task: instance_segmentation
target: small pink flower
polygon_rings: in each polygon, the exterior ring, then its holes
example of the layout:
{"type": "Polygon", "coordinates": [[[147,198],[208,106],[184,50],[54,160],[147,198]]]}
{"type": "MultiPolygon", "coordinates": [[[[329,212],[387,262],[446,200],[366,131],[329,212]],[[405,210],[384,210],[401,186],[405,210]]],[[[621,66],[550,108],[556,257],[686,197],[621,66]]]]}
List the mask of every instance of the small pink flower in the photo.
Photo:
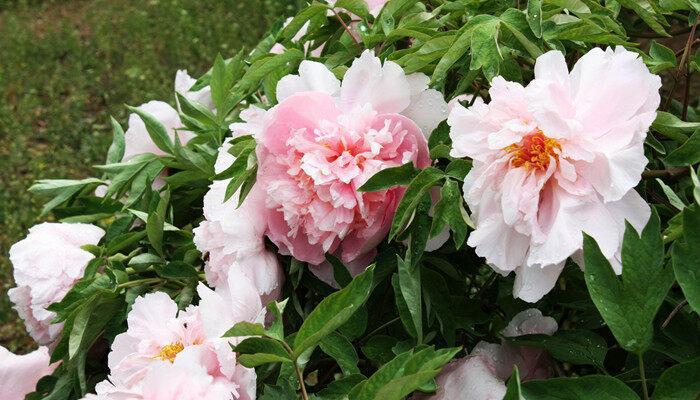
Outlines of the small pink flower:
{"type": "Polygon", "coordinates": [[[323,263],[327,252],[338,254],[345,263],[363,260],[364,266],[373,256],[377,245],[387,234],[396,207],[403,193],[400,188],[373,193],[361,193],[356,190],[378,171],[411,162],[421,169],[430,164],[425,136],[444,118],[447,108],[442,96],[427,88],[427,77],[420,75],[406,76],[401,68],[393,62],[382,62],[367,50],[348,70],[342,83],[322,64],[306,61],[302,62],[299,75],[285,76],[278,85],[277,92],[280,103],[265,114],[258,140],[259,169],[257,186],[264,191],[268,225],[267,236],[279,247],[280,252],[315,265],[323,263]],[[417,112],[415,105],[422,102],[431,103],[435,108],[424,113],[417,112]]]}
{"type": "MultiPolygon", "coordinates": [[[[202,316],[202,307],[189,306],[185,311],[178,311],[176,303],[166,294],[159,291],[137,298],[127,318],[128,330],[115,338],[108,359],[110,371],[109,382],[105,382],[105,387],[138,392],[142,388],[145,397],[152,386],[148,384],[149,374],[163,362],[187,365],[203,369],[206,373],[206,381],[223,388],[235,399],[249,399],[252,394],[248,391],[251,376],[254,384],[255,376],[252,371],[246,372],[244,367],[236,364],[236,357],[231,349],[229,340],[221,338],[221,334],[207,335],[212,329],[205,328],[206,321],[212,321],[211,310],[207,308],[202,316]],[[238,380],[242,376],[249,380],[238,380]]],[[[238,319],[234,322],[254,319],[260,311],[260,303],[256,293],[251,287],[248,291],[256,294],[257,310],[247,319],[238,319]]],[[[223,304],[217,311],[219,315],[230,313],[223,304]]],[[[203,299],[209,293],[199,289],[203,299]]],[[[236,317],[247,318],[239,313],[236,317]]]]}
{"type": "MultiPolygon", "coordinates": [[[[514,365],[518,367],[522,381],[537,379],[545,379],[549,377],[550,360],[546,352],[542,349],[512,346],[506,343],[500,345],[481,341],[476,345],[469,356],[454,361],[444,367],[437,379],[438,391],[433,395],[416,394],[412,399],[417,400],[429,399],[434,400],[501,400],[506,392],[506,382],[512,373],[514,365]]],[[[530,334],[539,334],[552,335],[559,329],[556,321],[550,317],[544,317],[538,309],[528,309],[516,315],[502,333],[503,336],[512,337],[530,334]]]]}
{"type": "Polygon", "coordinates": [[[472,212],[476,228],[467,241],[499,273],[517,272],[513,295],[533,303],[552,289],[568,256],[579,257],[582,246],[582,232],[586,232],[596,239],[605,255],[611,260],[617,273],[621,272],[620,251],[625,219],[640,231],[650,216],[650,208],[634,189],[647,162],[643,148],[646,133],[655,116],[660,101],[659,90],[661,83],[659,77],[651,74],[637,54],[619,47],[614,50],[593,49],[579,60],[569,74],[563,54],[557,51],[548,52],[537,59],[534,79],[527,87],[495,77],[490,91],[491,101],[488,105],[478,98],[469,109],[456,104],[449,117],[454,157],[471,157],[475,165],[465,179],[465,198],[472,212]]]}
{"type": "Polygon", "coordinates": [[[41,347],[31,353],[24,355],[15,355],[0,345],[0,391],[3,400],[24,400],[26,395],[35,391],[36,385],[41,378],[45,376],[50,375],[57,366],[57,364],[49,365],[50,361],[49,350],[45,347],[41,347]]]}
{"type": "Polygon", "coordinates": [[[60,301],[78,280],[82,278],[87,265],[94,257],[90,252],[83,250],[81,246],[98,244],[105,233],[101,228],[89,224],[43,223],[30,228],[28,236],[12,246],[9,253],[13,267],[14,279],[17,287],[8,290],[8,295],[19,315],[23,319],[28,332],[39,344],[46,345],[51,344],[59,335],[63,325],[51,323],[56,314],[46,309],[51,304],[60,301]]]}

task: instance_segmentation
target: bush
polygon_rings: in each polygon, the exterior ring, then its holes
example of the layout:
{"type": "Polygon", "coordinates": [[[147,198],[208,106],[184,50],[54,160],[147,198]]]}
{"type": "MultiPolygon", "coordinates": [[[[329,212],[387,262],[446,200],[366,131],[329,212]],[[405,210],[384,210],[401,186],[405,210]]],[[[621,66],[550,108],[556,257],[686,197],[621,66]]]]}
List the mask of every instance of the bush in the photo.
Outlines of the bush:
{"type": "MultiPolygon", "coordinates": [[[[583,399],[694,398],[699,394],[698,291],[696,268],[700,198],[697,102],[691,77],[698,69],[696,2],[496,1],[341,0],[306,4],[294,18],[275,23],[253,50],[217,56],[211,69],[197,79],[178,71],[173,102],[153,101],[131,108],[127,128],[112,118],[113,142],[93,178],[37,181],[29,190],[48,199],[42,211],[61,222],[36,225],[10,251],[16,285],[9,294],[33,339],[50,350],[51,376],[39,380],[34,398],[133,398],[398,399],[579,398],[583,399]]],[[[49,364],[49,352],[42,346],[31,371],[13,370],[24,381],[37,381],[49,364]]]]}

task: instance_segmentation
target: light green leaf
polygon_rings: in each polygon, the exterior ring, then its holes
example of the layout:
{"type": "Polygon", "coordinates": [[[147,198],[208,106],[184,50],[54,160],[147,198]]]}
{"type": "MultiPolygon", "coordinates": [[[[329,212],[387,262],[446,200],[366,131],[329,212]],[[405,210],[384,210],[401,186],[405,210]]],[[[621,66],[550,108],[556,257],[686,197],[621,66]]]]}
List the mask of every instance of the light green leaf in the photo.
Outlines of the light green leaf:
{"type": "Polygon", "coordinates": [[[520,379],[519,372],[517,365],[513,365],[513,371],[507,385],[507,390],[503,400],[520,400],[524,399],[522,392],[520,379]]]}
{"type": "Polygon", "coordinates": [[[667,197],[672,206],[682,211],[686,206],[684,203],[673,190],[660,179],[658,177],[656,180],[659,184],[667,197]]]}
{"type": "Polygon", "coordinates": [[[542,38],[542,23],[543,19],[542,12],[542,0],[529,0],[527,6],[527,20],[530,27],[532,31],[537,38],[542,38]]]}

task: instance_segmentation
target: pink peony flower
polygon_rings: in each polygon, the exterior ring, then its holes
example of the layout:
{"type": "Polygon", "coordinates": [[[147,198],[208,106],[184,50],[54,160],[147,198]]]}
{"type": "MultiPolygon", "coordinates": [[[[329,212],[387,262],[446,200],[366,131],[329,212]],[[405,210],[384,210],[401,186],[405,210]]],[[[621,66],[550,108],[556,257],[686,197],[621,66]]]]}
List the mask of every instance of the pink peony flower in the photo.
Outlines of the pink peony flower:
{"type": "Polygon", "coordinates": [[[563,54],[557,51],[548,52],[537,59],[534,79],[527,87],[496,77],[492,83],[490,104],[478,99],[471,108],[455,105],[449,117],[454,157],[471,157],[475,165],[465,179],[465,197],[477,229],[469,237],[468,242],[496,271],[505,275],[512,271],[516,273],[514,296],[533,303],[552,289],[569,255],[577,257],[582,247],[582,232],[586,232],[595,238],[615,267],[617,274],[621,272],[620,251],[625,219],[640,231],[650,216],[650,209],[634,189],[647,162],[643,149],[646,132],[654,119],[660,101],[659,90],[661,83],[659,77],[651,74],[637,54],[619,47],[614,50],[593,49],[579,60],[569,74],[563,54]]]}
{"type": "Polygon", "coordinates": [[[8,255],[13,265],[14,279],[17,287],[8,290],[8,295],[19,315],[23,320],[30,335],[41,345],[51,344],[59,335],[63,325],[51,323],[56,314],[46,309],[50,304],[60,301],[78,280],[82,278],[87,265],[94,257],[91,253],[80,248],[84,245],[97,245],[105,233],[101,228],[89,224],[43,223],[30,228],[28,236],[12,246],[8,255]]]}
{"type": "MultiPolygon", "coordinates": [[[[203,210],[205,219],[194,231],[194,243],[203,254],[208,254],[205,270],[207,282],[214,288],[227,283],[229,272],[244,275],[254,283],[264,304],[276,299],[279,295],[284,277],[275,253],[265,249],[264,236],[267,225],[265,219],[264,194],[259,189],[259,185],[255,185],[242,205],[238,208],[238,193],[234,194],[228,201],[224,202],[225,192],[230,180],[214,181],[205,197],[203,210]]],[[[233,163],[234,158],[228,151],[230,144],[221,146],[215,167],[217,173],[223,172],[233,163]]]]}
{"type": "Polygon", "coordinates": [[[383,63],[367,50],[348,70],[342,83],[322,64],[308,61],[301,62],[299,75],[288,75],[279,82],[277,90],[279,105],[266,112],[256,126],[262,126],[258,139],[258,185],[264,191],[268,225],[267,236],[279,247],[280,252],[315,265],[323,263],[327,252],[338,254],[345,263],[361,261],[363,269],[372,258],[377,245],[387,233],[396,207],[403,193],[400,188],[374,193],[361,193],[356,190],[379,170],[412,162],[421,169],[430,164],[424,133],[430,133],[444,117],[447,107],[440,94],[427,88],[427,78],[422,75],[406,76],[399,66],[392,62],[383,63]],[[417,112],[415,103],[432,103],[435,108],[426,112],[417,112]]]}
{"type": "Polygon", "coordinates": [[[51,374],[58,364],[49,365],[50,361],[49,350],[45,347],[41,347],[31,353],[24,355],[15,355],[0,345],[0,390],[3,400],[24,400],[26,395],[35,391],[36,385],[41,378],[51,374]]]}
{"type": "MultiPolygon", "coordinates": [[[[110,370],[110,383],[105,383],[105,387],[121,390],[137,391],[143,387],[145,397],[152,385],[143,383],[157,366],[163,362],[195,366],[204,370],[207,376],[206,383],[222,388],[234,399],[252,399],[255,393],[249,390],[255,385],[255,373],[236,364],[235,355],[231,349],[229,340],[221,338],[221,334],[208,336],[202,313],[203,308],[192,306],[179,312],[176,304],[166,293],[158,292],[137,298],[127,319],[128,325],[127,331],[117,336],[114,341],[108,359],[110,370]]],[[[256,295],[258,309],[248,320],[253,320],[261,310],[259,300],[256,295]]],[[[206,309],[205,314],[210,321],[212,310],[206,309]]],[[[216,312],[226,314],[229,310],[218,308],[216,312]]],[[[252,288],[247,291],[257,294],[252,288]]],[[[247,318],[237,313],[236,317],[247,318]]],[[[234,322],[245,320],[240,318],[234,322]]]]}
{"type": "MultiPolygon", "coordinates": [[[[512,346],[506,343],[500,345],[481,341],[476,345],[469,356],[453,361],[444,368],[437,379],[438,391],[433,395],[416,394],[412,399],[417,400],[450,400],[454,399],[469,400],[501,400],[506,392],[506,382],[512,373],[514,365],[518,367],[522,381],[537,379],[545,379],[549,377],[550,360],[546,352],[542,349],[512,346]]],[[[512,337],[530,334],[539,334],[552,335],[559,329],[556,321],[550,317],[544,317],[538,309],[528,309],[516,315],[502,333],[503,336],[512,337]]]]}

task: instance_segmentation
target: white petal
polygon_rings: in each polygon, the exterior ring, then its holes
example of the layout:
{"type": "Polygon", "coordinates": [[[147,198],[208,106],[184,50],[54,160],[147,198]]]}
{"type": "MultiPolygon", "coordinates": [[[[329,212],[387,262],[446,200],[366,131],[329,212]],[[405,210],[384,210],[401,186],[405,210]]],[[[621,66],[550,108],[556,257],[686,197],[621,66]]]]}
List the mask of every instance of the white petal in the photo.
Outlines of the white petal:
{"type": "Polygon", "coordinates": [[[304,60],[299,67],[299,75],[288,75],[284,77],[278,82],[277,89],[277,97],[279,102],[297,93],[313,91],[326,93],[334,97],[337,96],[340,90],[340,83],[333,73],[324,65],[318,62],[304,60]]]}
{"type": "Polygon", "coordinates": [[[516,277],[513,289],[513,297],[532,303],[539,301],[546,294],[552,290],[563,268],[565,263],[561,262],[560,264],[550,265],[542,267],[537,265],[520,267],[516,272],[516,277]]]}
{"type": "Polygon", "coordinates": [[[359,58],[355,59],[352,65],[345,74],[341,88],[340,107],[347,112],[370,103],[374,111],[380,114],[389,113],[402,113],[411,103],[411,86],[402,68],[396,63],[389,61],[382,64],[379,58],[374,56],[372,51],[366,50],[359,58]]]}

